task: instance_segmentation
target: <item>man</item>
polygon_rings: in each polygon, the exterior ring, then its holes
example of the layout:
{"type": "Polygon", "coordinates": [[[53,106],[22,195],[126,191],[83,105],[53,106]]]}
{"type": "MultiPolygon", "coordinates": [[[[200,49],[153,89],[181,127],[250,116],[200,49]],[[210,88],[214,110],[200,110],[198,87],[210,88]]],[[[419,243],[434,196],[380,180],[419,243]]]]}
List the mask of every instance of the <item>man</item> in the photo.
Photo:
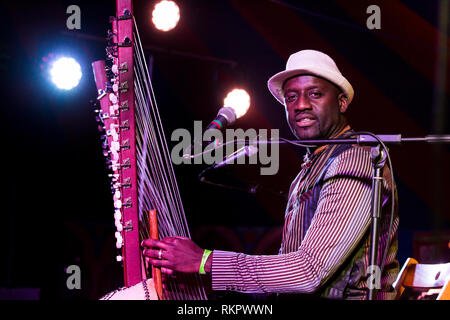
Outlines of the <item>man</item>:
{"type": "MultiPolygon", "coordinates": [[[[161,268],[164,273],[171,275],[174,271],[188,273],[201,272],[211,276],[213,290],[231,290],[250,293],[307,294],[311,296],[339,299],[366,299],[369,285],[380,285],[368,282],[373,280],[369,275],[372,167],[370,154],[367,148],[349,145],[327,145],[308,149],[301,171],[291,185],[285,218],[281,248],[278,255],[253,256],[234,252],[203,250],[189,239],[178,237],[167,238],[162,241],[143,240],[144,254],[150,263],[161,268]]],[[[268,82],[269,90],[280,103],[284,104],[289,125],[295,136],[300,139],[326,139],[347,137],[353,133],[344,115],[354,96],[353,86],[342,75],[335,63],[327,54],[313,50],[304,50],[291,55],[288,60],[286,70],[275,75],[268,82]]],[[[389,177],[389,169],[383,168],[382,215],[379,239],[378,266],[384,253],[388,249],[387,259],[381,277],[381,289],[378,293],[377,299],[389,299],[393,297],[390,287],[398,272],[398,263],[396,259],[398,217],[396,212],[390,239],[388,233],[391,205],[396,205],[396,201],[391,198],[392,183],[389,177]]]]}

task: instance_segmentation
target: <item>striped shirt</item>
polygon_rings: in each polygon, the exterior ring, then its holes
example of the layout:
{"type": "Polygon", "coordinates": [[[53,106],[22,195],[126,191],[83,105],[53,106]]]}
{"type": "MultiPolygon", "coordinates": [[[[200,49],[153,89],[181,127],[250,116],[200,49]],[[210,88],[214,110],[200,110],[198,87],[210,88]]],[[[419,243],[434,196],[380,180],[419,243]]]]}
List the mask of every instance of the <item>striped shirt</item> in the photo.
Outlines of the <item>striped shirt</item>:
{"type": "MultiPolygon", "coordinates": [[[[303,169],[292,183],[285,218],[281,248],[278,255],[250,255],[234,252],[214,250],[212,256],[212,290],[230,290],[249,293],[319,294],[330,298],[345,278],[340,298],[351,299],[351,291],[356,292],[354,299],[364,299],[367,291],[367,270],[369,266],[370,252],[371,191],[373,170],[369,151],[363,147],[349,146],[332,158],[330,149],[338,146],[328,146],[321,154],[312,160],[312,166],[303,169]],[[356,265],[359,276],[355,281],[351,281],[356,265]]],[[[382,195],[382,219],[379,237],[379,266],[388,241],[388,253],[381,281],[382,290],[379,291],[377,299],[389,299],[394,293],[387,293],[398,272],[398,262],[396,261],[398,217],[395,213],[392,236],[387,240],[391,205],[391,183],[388,169],[384,167],[382,195]]]]}

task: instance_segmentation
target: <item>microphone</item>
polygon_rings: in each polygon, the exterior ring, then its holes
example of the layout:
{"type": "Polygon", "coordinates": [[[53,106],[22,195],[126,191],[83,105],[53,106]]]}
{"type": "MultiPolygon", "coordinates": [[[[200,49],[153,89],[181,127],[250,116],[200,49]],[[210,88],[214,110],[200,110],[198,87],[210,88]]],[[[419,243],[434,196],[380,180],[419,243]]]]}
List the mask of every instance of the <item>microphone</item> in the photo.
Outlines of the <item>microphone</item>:
{"type": "MultiPolygon", "coordinates": [[[[242,117],[246,113],[250,106],[250,97],[245,90],[236,88],[228,93],[224,100],[223,107],[219,110],[217,115],[215,119],[207,126],[203,132],[203,136],[207,134],[208,130],[217,129],[223,131],[230,125],[234,123],[236,119],[242,117]]],[[[207,145],[211,144],[213,140],[207,143],[207,145]]]]}
{"type": "Polygon", "coordinates": [[[245,146],[241,148],[235,152],[225,157],[225,159],[219,163],[214,165],[213,167],[214,169],[219,168],[236,162],[234,161],[244,156],[250,157],[258,152],[258,148],[255,146],[249,145],[251,146],[245,146]]]}
{"type": "MultiPolygon", "coordinates": [[[[229,107],[223,107],[219,109],[219,110],[217,115],[213,121],[201,132],[201,136],[198,136],[188,148],[184,150],[184,154],[183,157],[190,158],[192,153],[196,153],[201,150],[196,151],[197,148],[201,148],[206,147],[210,145],[215,142],[213,138],[209,141],[203,141],[202,138],[211,130],[218,130],[222,132],[230,125],[234,123],[237,118],[236,113],[233,108],[229,107]]],[[[194,138],[197,136],[194,134],[194,138]]]]}
{"type": "Polygon", "coordinates": [[[208,130],[215,129],[222,130],[236,121],[236,114],[234,110],[230,107],[221,107],[223,108],[219,109],[218,113],[215,119],[206,127],[204,132],[203,133],[207,132],[208,130]]]}
{"type": "MultiPolygon", "coordinates": [[[[214,130],[218,130],[222,132],[230,125],[234,123],[236,119],[241,117],[246,113],[250,106],[250,97],[246,91],[242,89],[234,89],[228,93],[224,100],[223,107],[220,108],[216,117],[203,131],[200,139],[195,139],[192,145],[185,150],[183,158],[193,158],[192,153],[197,154],[201,151],[196,149],[209,146],[214,142],[217,148],[218,138],[215,142],[213,138],[209,141],[203,141],[203,137],[207,136],[211,137],[215,137],[214,130]],[[188,152],[189,148],[191,152],[188,152]]],[[[198,136],[194,133],[194,137],[198,136]]],[[[196,132],[195,127],[193,131],[196,132]]]]}

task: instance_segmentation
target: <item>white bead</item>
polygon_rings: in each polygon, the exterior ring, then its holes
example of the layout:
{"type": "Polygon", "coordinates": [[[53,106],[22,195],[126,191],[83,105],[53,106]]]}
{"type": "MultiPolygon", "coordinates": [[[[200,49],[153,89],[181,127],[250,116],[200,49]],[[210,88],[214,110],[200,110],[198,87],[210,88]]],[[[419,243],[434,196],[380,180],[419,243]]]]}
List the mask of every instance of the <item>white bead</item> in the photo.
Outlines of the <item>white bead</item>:
{"type": "Polygon", "coordinates": [[[122,203],[121,200],[117,200],[114,202],[114,206],[116,209],[120,209],[122,207],[122,203]]]}
{"type": "Polygon", "coordinates": [[[115,151],[111,150],[111,159],[116,162],[119,160],[119,155],[117,151],[115,151]]]}
{"type": "Polygon", "coordinates": [[[112,152],[116,152],[120,150],[120,143],[117,141],[112,141],[111,144],[110,148],[112,152]]]}
{"type": "Polygon", "coordinates": [[[113,93],[110,93],[109,98],[110,100],[113,104],[117,104],[118,100],[117,96],[113,93]]]}

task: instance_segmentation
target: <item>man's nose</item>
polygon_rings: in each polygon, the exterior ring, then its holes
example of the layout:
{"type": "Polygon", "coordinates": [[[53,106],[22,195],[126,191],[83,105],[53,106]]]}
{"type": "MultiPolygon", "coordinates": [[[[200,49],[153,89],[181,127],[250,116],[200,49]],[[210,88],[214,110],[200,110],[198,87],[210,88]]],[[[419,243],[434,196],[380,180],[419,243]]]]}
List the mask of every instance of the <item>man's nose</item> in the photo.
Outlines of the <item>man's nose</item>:
{"type": "Polygon", "coordinates": [[[295,110],[301,111],[311,109],[311,105],[309,99],[303,95],[302,95],[298,98],[297,102],[294,106],[295,110]]]}

